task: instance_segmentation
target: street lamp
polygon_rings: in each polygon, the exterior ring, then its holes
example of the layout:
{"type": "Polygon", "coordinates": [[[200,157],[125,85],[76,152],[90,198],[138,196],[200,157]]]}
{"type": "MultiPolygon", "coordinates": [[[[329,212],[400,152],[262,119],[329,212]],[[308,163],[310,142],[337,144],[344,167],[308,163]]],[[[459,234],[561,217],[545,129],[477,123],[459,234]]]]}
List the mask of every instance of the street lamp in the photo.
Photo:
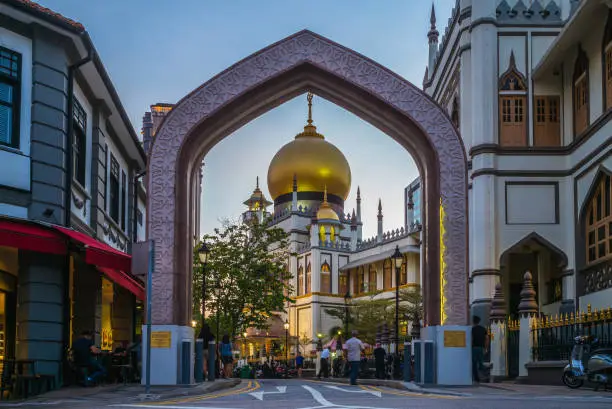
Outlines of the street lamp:
{"type": "Polygon", "coordinates": [[[288,368],[289,363],[289,359],[288,358],[289,354],[288,347],[288,337],[289,323],[287,319],[285,320],[284,326],[286,338],[285,346],[286,352],[286,364],[288,368]]]}
{"type": "Polygon", "coordinates": [[[198,257],[200,262],[202,266],[202,306],[201,323],[201,327],[204,328],[205,318],[205,308],[206,286],[206,273],[205,271],[208,258],[210,252],[205,242],[203,241],[198,250],[198,257]]]}
{"type": "Polygon", "coordinates": [[[399,250],[399,246],[397,244],[395,251],[391,257],[394,263],[396,280],[395,308],[395,351],[398,355],[399,347],[399,298],[400,276],[400,271],[403,261],[403,256],[399,250]]]}
{"type": "Polygon", "coordinates": [[[348,304],[349,304],[351,300],[351,296],[349,292],[350,291],[347,291],[344,297],[345,305],[345,318],[345,337],[348,337],[348,333],[349,315],[349,311],[348,304]]]}

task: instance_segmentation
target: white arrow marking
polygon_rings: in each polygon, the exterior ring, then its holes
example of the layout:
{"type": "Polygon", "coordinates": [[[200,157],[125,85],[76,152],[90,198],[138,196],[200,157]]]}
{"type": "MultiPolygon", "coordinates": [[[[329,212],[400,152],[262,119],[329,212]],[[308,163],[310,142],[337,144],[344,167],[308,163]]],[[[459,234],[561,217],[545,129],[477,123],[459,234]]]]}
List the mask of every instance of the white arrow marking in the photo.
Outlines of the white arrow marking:
{"type": "Polygon", "coordinates": [[[380,398],[382,396],[381,392],[377,391],[365,390],[360,390],[350,389],[350,390],[339,388],[341,387],[335,386],[325,385],[327,388],[341,391],[351,393],[368,393],[380,398]]]}
{"type": "Polygon", "coordinates": [[[286,386],[277,386],[277,391],[275,392],[266,392],[264,391],[248,393],[252,396],[261,401],[263,400],[264,394],[281,394],[286,393],[286,386]]]}
{"type": "Polygon", "coordinates": [[[324,398],[322,394],[318,391],[310,386],[302,385],[303,388],[310,392],[312,396],[321,406],[319,406],[308,408],[302,408],[305,409],[320,409],[327,408],[348,409],[386,409],[384,408],[379,408],[363,406],[355,406],[337,405],[331,402],[324,398]]]}

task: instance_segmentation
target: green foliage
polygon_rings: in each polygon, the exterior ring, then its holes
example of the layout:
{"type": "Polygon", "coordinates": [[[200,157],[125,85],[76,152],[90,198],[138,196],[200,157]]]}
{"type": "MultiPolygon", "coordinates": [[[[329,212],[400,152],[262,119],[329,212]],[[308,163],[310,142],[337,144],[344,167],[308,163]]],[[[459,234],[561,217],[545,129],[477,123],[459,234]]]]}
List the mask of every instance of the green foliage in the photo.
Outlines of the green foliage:
{"type": "MultiPolygon", "coordinates": [[[[220,229],[215,229],[215,234],[203,237],[210,251],[207,264],[205,268],[206,292],[205,304],[207,320],[214,333],[219,323],[219,335],[228,334],[232,337],[250,327],[264,329],[267,325],[267,319],[272,313],[285,311],[286,303],[292,301],[284,294],[290,294],[292,289],[289,283],[291,277],[287,267],[289,257],[288,234],[280,228],[268,227],[268,223],[258,224],[250,224],[226,221],[220,229]]],[[[199,263],[198,254],[199,242],[194,249],[193,301],[193,314],[199,325],[202,296],[202,274],[204,267],[199,263]]]]}
{"type": "MultiPolygon", "coordinates": [[[[359,338],[363,341],[372,344],[375,342],[378,326],[386,322],[389,327],[394,327],[395,317],[395,297],[387,298],[377,298],[379,292],[369,296],[369,298],[355,300],[349,305],[348,312],[349,331],[356,330],[359,332],[359,338]]],[[[400,302],[399,309],[399,315],[400,321],[408,321],[412,322],[416,317],[422,317],[423,306],[422,301],[422,297],[419,287],[400,289],[399,298],[400,302]]],[[[345,322],[345,307],[337,307],[333,308],[325,309],[325,313],[343,323],[345,322]]],[[[335,327],[333,329],[336,334],[340,327],[335,327]]],[[[350,338],[350,333],[345,335],[350,338]]]]}

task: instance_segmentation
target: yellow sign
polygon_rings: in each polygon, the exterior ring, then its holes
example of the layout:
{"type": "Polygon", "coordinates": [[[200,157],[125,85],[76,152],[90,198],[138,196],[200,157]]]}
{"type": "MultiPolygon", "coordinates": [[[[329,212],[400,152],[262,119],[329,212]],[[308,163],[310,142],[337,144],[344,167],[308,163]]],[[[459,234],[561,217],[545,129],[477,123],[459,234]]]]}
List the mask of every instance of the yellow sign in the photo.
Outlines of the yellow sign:
{"type": "Polygon", "coordinates": [[[448,330],[444,332],[444,347],[451,348],[462,348],[466,347],[466,335],[465,331],[454,331],[448,330]]]}
{"type": "Polygon", "coordinates": [[[171,331],[159,331],[157,332],[151,332],[151,348],[170,348],[171,344],[171,331]]]}

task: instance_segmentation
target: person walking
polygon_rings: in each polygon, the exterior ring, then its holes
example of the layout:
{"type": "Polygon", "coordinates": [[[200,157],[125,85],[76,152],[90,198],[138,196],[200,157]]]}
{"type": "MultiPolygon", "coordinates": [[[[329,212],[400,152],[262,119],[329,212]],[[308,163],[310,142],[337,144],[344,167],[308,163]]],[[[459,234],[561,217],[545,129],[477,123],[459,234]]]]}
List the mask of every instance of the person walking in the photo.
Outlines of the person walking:
{"type": "Polygon", "coordinates": [[[386,351],[382,348],[380,343],[377,343],[375,348],[373,352],[375,357],[376,379],[386,379],[385,372],[385,365],[386,351]]]}
{"type": "Polygon", "coordinates": [[[100,364],[96,358],[101,352],[95,345],[93,339],[93,334],[89,331],[83,331],[80,337],[73,342],[72,348],[74,363],[77,368],[82,368],[86,370],[86,376],[83,382],[85,386],[89,386],[91,384],[96,382],[98,378],[104,376],[106,372],[105,368],[100,364]]]}
{"type": "Polygon", "coordinates": [[[227,379],[231,378],[233,373],[233,360],[232,345],[228,334],[223,334],[222,341],[220,347],[220,352],[221,358],[223,365],[224,377],[227,379]]]}
{"type": "Polygon", "coordinates": [[[204,379],[208,379],[208,375],[209,345],[210,341],[214,341],[215,339],[207,322],[204,322],[203,326],[200,331],[198,338],[203,340],[203,367],[204,379]]]}
{"type": "Polygon", "coordinates": [[[487,331],[480,323],[481,319],[477,316],[473,316],[472,339],[472,369],[473,381],[480,383],[480,371],[484,366],[484,355],[488,346],[489,339],[487,331]]]}
{"type": "Polygon", "coordinates": [[[330,353],[329,348],[324,348],[321,354],[320,361],[320,370],[316,377],[321,380],[321,376],[323,373],[324,378],[328,378],[329,376],[329,363],[330,353]]]}
{"type": "Polygon", "coordinates": [[[357,337],[358,332],[354,329],[351,334],[353,336],[345,343],[345,347],[347,351],[347,360],[350,366],[350,385],[357,385],[356,381],[358,376],[359,370],[360,365],[361,353],[365,348],[361,340],[360,341],[357,337]]]}
{"type": "Polygon", "coordinates": [[[297,369],[298,377],[302,378],[302,372],[303,368],[304,358],[301,353],[302,352],[298,351],[295,359],[296,369],[297,369]]]}

